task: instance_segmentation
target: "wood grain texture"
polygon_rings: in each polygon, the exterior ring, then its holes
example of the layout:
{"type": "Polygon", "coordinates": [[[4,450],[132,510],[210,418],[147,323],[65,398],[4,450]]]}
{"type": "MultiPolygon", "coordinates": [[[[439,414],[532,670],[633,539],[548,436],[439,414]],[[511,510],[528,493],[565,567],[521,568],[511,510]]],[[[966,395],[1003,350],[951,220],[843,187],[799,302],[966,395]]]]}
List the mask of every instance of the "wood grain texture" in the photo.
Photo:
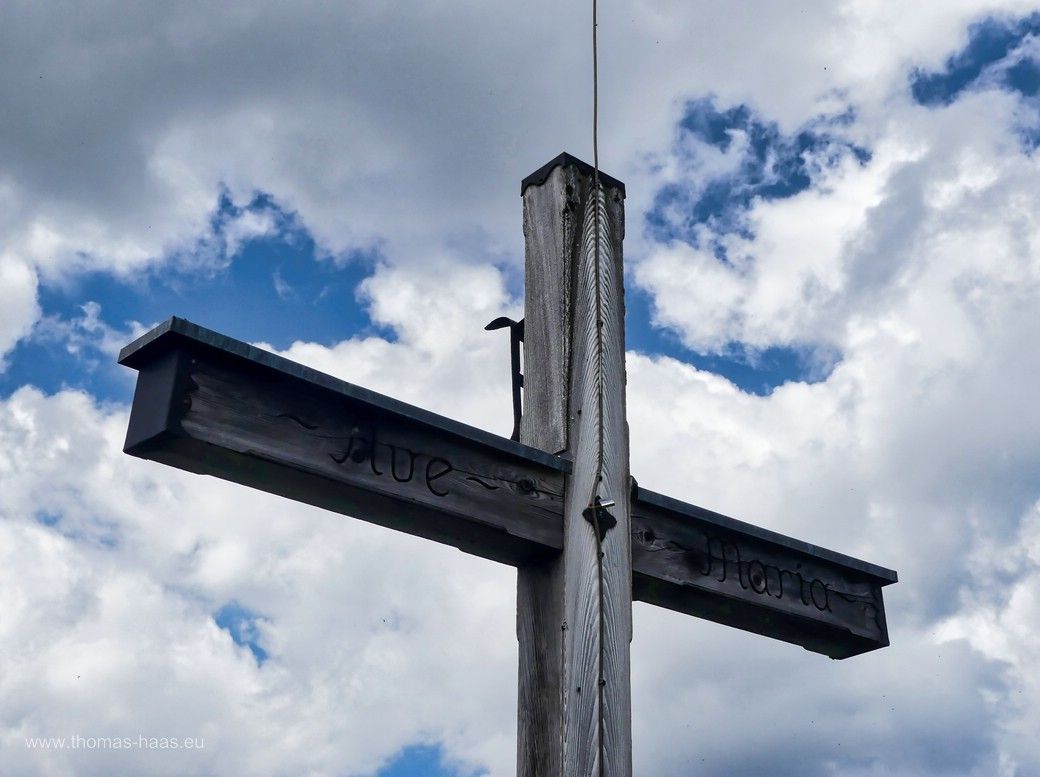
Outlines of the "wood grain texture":
{"type": "MultiPolygon", "coordinates": [[[[551,556],[563,547],[563,474],[569,462],[350,384],[181,320],[171,319],[124,350],[124,361],[140,370],[127,437],[127,451],[196,472],[204,472],[459,547],[481,556],[515,564],[551,556]]],[[[888,645],[882,588],[898,579],[893,571],[800,541],[640,488],[632,506],[633,596],[639,600],[790,642],[837,659],[888,645]]],[[[519,608],[518,628],[545,642],[544,624],[556,619],[555,650],[536,649],[526,662],[536,678],[554,678],[562,656],[562,599],[549,594],[562,584],[534,563],[530,580],[522,572],[519,601],[537,600],[519,608]]],[[[546,681],[539,679],[521,687],[524,714],[543,697],[546,681]]],[[[556,721],[560,709],[554,708],[541,717],[556,721]]],[[[567,392],[566,380],[560,379],[557,390],[567,392]]]]}
{"type": "Polygon", "coordinates": [[[517,634],[519,650],[517,755],[517,777],[554,776],[562,776],[563,741],[563,654],[565,617],[561,592],[563,565],[558,558],[518,566],[517,611],[517,634]]]}
{"type": "Polygon", "coordinates": [[[630,654],[631,627],[631,558],[628,501],[628,450],[624,389],[624,308],[622,278],[623,197],[610,188],[600,197],[594,196],[591,178],[573,167],[561,166],[552,171],[543,185],[524,190],[529,308],[525,312],[525,374],[538,376],[525,383],[525,412],[520,439],[528,445],[562,445],[574,464],[567,481],[564,516],[564,551],[556,562],[518,569],[518,637],[520,641],[520,696],[518,776],[575,775],[626,777],[631,774],[630,654]],[[610,511],[618,523],[600,542],[583,513],[596,495],[617,502],[610,511]],[[602,386],[603,480],[597,487],[602,386]],[[600,207],[601,243],[597,257],[594,236],[594,207],[600,207]],[[597,272],[602,295],[595,295],[597,272]]]}
{"type": "Polygon", "coordinates": [[[455,546],[484,557],[513,564],[540,558],[562,547],[561,521],[564,473],[418,421],[411,416],[349,397],[313,382],[246,361],[203,350],[176,347],[141,368],[141,376],[131,417],[130,453],[191,471],[209,474],[455,546]],[[158,397],[159,406],[148,413],[146,396],[158,397]]]}
{"type": "Polygon", "coordinates": [[[771,540],[765,532],[742,531],[735,521],[691,505],[677,504],[675,509],[657,495],[655,499],[637,497],[632,504],[633,593],[636,599],[792,643],[839,660],[889,645],[881,587],[896,581],[894,573],[819,549],[791,547],[801,543],[771,540]]]}
{"type": "Polygon", "coordinates": [[[567,448],[568,356],[570,348],[568,307],[570,303],[576,238],[580,233],[580,224],[574,224],[580,216],[580,199],[585,189],[581,175],[572,167],[556,167],[543,185],[526,188],[523,198],[523,228],[525,240],[525,268],[524,411],[521,421],[520,439],[529,445],[546,451],[561,452],[567,448]]]}

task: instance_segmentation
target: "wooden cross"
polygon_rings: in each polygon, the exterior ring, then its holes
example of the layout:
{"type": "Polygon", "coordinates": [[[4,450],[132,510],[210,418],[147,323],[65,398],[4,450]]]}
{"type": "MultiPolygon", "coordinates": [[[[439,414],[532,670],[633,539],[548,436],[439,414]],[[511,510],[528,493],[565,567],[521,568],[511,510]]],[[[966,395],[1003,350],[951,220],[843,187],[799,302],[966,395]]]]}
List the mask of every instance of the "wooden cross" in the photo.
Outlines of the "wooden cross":
{"type": "Polygon", "coordinates": [[[174,317],[123,349],[119,362],[139,371],[124,451],[190,471],[208,474],[437,541],[518,568],[517,629],[519,644],[518,776],[523,777],[629,777],[631,773],[630,653],[632,599],[767,635],[839,659],[889,645],[881,587],[897,581],[897,573],[639,488],[630,476],[625,401],[623,272],[624,184],[602,174],[597,192],[590,166],[564,153],[522,182],[526,259],[523,400],[518,442],[484,432],[340,380],[174,317]],[[596,207],[599,211],[599,249],[595,238],[596,207]]]}

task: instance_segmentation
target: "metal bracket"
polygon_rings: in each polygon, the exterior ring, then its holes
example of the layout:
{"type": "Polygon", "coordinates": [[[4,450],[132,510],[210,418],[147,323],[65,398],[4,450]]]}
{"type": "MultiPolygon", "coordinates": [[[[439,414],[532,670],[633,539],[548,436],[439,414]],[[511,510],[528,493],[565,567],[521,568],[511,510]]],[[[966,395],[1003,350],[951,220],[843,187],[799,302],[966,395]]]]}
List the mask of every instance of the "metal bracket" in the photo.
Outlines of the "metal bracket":
{"type": "Polygon", "coordinates": [[[520,344],[524,339],[524,319],[516,321],[504,316],[495,319],[484,327],[489,331],[510,327],[510,341],[512,392],[514,426],[511,436],[512,440],[519,441],[520,435],[520,424],[522,413],[521,389],[523,385],[523,377],[520,359],[520,344]]]}
{"type": "Polygon", "coordinates": [[[584,518],[594,527],[597,532],[600,542],[604,539],[608,531],[617,525],[617,519],[606,509],[615,506],[616,502],[613,500],[602,501],[598,495],[594,500],[594,504],[583,511],[584,518]]]}

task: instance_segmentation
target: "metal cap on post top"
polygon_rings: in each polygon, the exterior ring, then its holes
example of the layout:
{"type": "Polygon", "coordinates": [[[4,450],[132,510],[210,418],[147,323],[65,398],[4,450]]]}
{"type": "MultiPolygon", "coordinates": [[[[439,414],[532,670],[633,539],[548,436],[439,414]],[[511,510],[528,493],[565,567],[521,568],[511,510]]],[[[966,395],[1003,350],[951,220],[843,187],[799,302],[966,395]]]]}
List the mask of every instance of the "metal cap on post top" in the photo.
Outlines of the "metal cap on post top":
{"type": "MultiPolygon", "coordinates": [[[[575,166],[583,175],[591,176],[595,173],[593,166],[566,152],[563,152],[547,163],[523,179],[521,183],[521,196],[529,186],[543,184],[554,169],[561,166],[575,166]]],[[[599,180],[604,189],[613,189],[618,191],[622,198],[626,197],[625,184],[613,177],[599,171],[599,180]]]]}

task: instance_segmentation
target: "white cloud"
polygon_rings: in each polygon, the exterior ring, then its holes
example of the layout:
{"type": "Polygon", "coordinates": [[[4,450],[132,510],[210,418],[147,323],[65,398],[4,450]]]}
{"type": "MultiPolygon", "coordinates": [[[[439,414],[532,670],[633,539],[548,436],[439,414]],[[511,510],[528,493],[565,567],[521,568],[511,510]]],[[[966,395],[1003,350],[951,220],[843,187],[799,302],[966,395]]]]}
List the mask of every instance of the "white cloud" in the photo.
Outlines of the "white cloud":
{"type": "Polygon", "coordinates": [[[280,270],[276,270],[272,276],[273,286],[277,295],[282,299],[290,299],[297,296],[295,290],[282,276],[280,270]]]}
{"type": "Polygon", "coordinates": [[[374,322],[395,331],[397,342],[373,336],[347,340],[329,348],[314,343],[296,342],[281,355],[352,382],[507,436],[511,428],[509,341],[501,332],[486,332],[483,326],[501,314],[523,317],[515,301],[508,298],[501,272],[487,265],[460,265],[445,257],[437,257],[425,265],[402,268],[381,264],[359,289],[374,322]]]}
{"type": "Polygon", "coordinates": [[[1015,98],[1000,91],[967,96],[947,109],[933,110],[904,104],[890,110],[871,145],[873,158],[863,166],[851,158],[822,175],[815,186],[787,199],[756,200],[748,216],[753,238],[732,234],[721,237],[730,261],[723,265],[710,252],[673,244],[656,248],[635,268],[636,281],[654,294],[658,322],[678,329],[689,347],[704,351],[722,351],[730,341],[757,347],[804,344],[851,348],[862,321],[883,321],[905,338],[918,338],[937,354],[966,345],[979,306],[1027,303],[1035,291],[1038,258],[1033,204],[1039,198],[1035,158],[1023,151],[1013,125],[1015,98]]]}
{"type": "Polygon", "coordinates": [[[153,774],[216,773],[368,773],[407,743],[426,738],[447,742],[456,758],[471,754],[501,762],[502,727],[511,727],[512,706],[501,704],[513,691],[512,574],[445,548],[206,478],[178,473],[119,453],[126,414],[100,410],[85,395],[69,392],[48,397],[26,387],[0,405],[2,450],[19,452],[0,459],[4,491],[0,501],[0,587],[8,609],[0,635],[6,670],[2,676],[5,768],[26,774],[48,769],[87,775],[134,771],[153,774]],[[24,747],[24,736],[203,737],[207,747],[200,753],[37,751],[24,747]],[[212,612],[232,599],[263,615],[262,642],[272,658],[261,667],[213,623],[212,612]]]}
{"type": "Polygon", "coordinates": [[[244,245],[251,241],[276,235],[278,231],[278,226],[274,214],[269,210],[246,209],[237,214],[224,225],[222,230],[226,243],[226,252],[229,257],[235,257],[240,253],[244,245]]]}
{"type": "Polygon", "coordinates": [[[1037,553],[1040,524],[1040,504],[1033,506],[1023,517],[1015,544],[992,545],[976,553],[979,563],[972,577],[973,587],[964,591],[964,608],[941,625],[939,633],[943,639],[965,640],[984,655],[1003,664],[1009,691],[1001,703],[1008,774],[1028,774],[1040,768],[1040,754],[1035,745],[1035,733],[1040,722],[1040,711],[1034,701],[1040,694],[1040,680],[1036,673],[1040,652],[1040,640],[1037,627],[1040,622],[1040,558],[1037,553]]]}
{"type": "MultiPolygon", "coordinates": [[[[965,24],[990,9],[1026,9],[1026,3],[810,4],[796,12],[778,4],[616,2],[602,8],[604,166],[629,182],[628,255],[666,322],[697,347],[807,343],[837,348],[843,360],[822,383],[791,383],[762,398],[676,361],[629,356],[633,471],[646,486],[899,569],[904,581],[888,590],[893,647],[842,663],[668,613],[639,608],[634,649],[637,762],[641,774],[734,774],[732,764],[804,775],[1009,775],[1037,769],[1037,559],[1007,549],[1035,546],[1040,438],[1035,396],[1038,280],[1036,163],[1011,130],[1021,110],[1008,95],[981,92],[940,111],[911,106],[904,91],[910,64],[936,65],[965,39],[965,24]],[[832,169],[814,190],[751,210],[755,240],[728,237],[732,268],[679,244],[652,251],[638,220],[660,183],[733,167],[724,153],[695,168],[666,153],[683,99],[712,92],[723,106],[745,100],[787,130],[851,103],[861,109],[848,133],[874,151],[870,163],[832,169]]],[[[373,318],[398,337],[294,344],[285,354],[358,383],[503,434],[510,425],[505,337],[481,329],[495,315],[519,313],[498,269],[520,257],[518,179],[563,148],[588,154],[586,8],[458,3],[401,12],[367,1],[343,10],[324,5],[97,7],[79,18],[40,4],[15,7],[0,30],[0,99],[13,109],[0,129],[0,354],[29,332],[37,317],[36,281],[97,268],[129,275],[159,261],[227,262],[249,238],[271,234],[278,224],[250,210],[215,234],[209,220],[223,186],[239,208],[263,190],[311,230],[328,256],[376,246],[385,258],[361,290],[373,318]]],[[[129,459],[119,452],[126,414],[71,391],[48,397],[25,387],[0,404],[0,595],[9,608],[0,623],[0,719],[4,766],[17,773],[365,773],[411,741],[444,741],[450,756],[510,775],[514,748],[515,656],[512,572],[442,548],[243,489],[129,459]],[[207,749],[198,757],[25,750],[24,735],[204,735],[207,749]],[[212,612],[233,599],[262,616],[263,667],[212,622],[212,612]]],[[[54,326],[108,353],[116,337],[89,308],[82,319],[54,326]]]]}
{"type": "MultiPolygon", "coordinates": [[[[118,2],[92,6],[89,14],[65,14],[46,4],[21,4],[5,13],[0,98],[9,109],[0,137],[6,151],[0,174],[7,214],[0,216],[0,245],[49,279],[91,267],[127,273],[174,256],[199,253],[222,184],[237,203],[246,203],[257,190],[271,193],[315,234],[321,250],[334,254],[384,244],[395,262],[422,261],[448,238],[483,230],[472,254],[519,257],[516,181],[563,148],[589,156],[591,96],[583,78],[560,75],[589,73],[588,35],[587,9],[548,3],[512,7],[458,2],[401,14],[370,0],[335,10],[318,3],[296,4],[290,9],[239,3],[162,5],[128,12],[118,2]]],[[[730,3],[606,2],[602,11],[602,143],[606,167],[627,179],[636,213],[654,188],[642,159],[667,145],[681,98],[715,92],[723,102],[748,101],[789,128],[836,104],[879,104],[900,85],[910,62],[934,63],[963,40],[965,23],[988,11],[1025,9],[1023,2],[928,2],[907,9],[873,3],[813,3],[796,11],[770,4],[735,10],[730,3]]],[[[26,331],[34,314],[24,309],[9,336],[26,331]]]]}
{"type": "Polygon", "coordinates": [[[32,334],[33,339],[37,341],[62,343],[70,356],[89,360],[90,370],[99,365],[96,357],[100,355],[107,361],[114,361],[121,348],[144,333],[147,329],[139,322],[127,322],[127,330],[117,330],[102,320],[102,306],[95,301],[88,301],[80,305],[81,315],[71,319],[64,319],[57,315],[45,316],[37,321],[32,334]]]}
{"type": "Polygon", "coordinates": [[[31,267],[14,255],[0,251],[0,369],[4,366],[3,358],[20,339],[29,333],[34,321],[39,314],[39,309],[36,302],[37,278],[31,267]]]}

